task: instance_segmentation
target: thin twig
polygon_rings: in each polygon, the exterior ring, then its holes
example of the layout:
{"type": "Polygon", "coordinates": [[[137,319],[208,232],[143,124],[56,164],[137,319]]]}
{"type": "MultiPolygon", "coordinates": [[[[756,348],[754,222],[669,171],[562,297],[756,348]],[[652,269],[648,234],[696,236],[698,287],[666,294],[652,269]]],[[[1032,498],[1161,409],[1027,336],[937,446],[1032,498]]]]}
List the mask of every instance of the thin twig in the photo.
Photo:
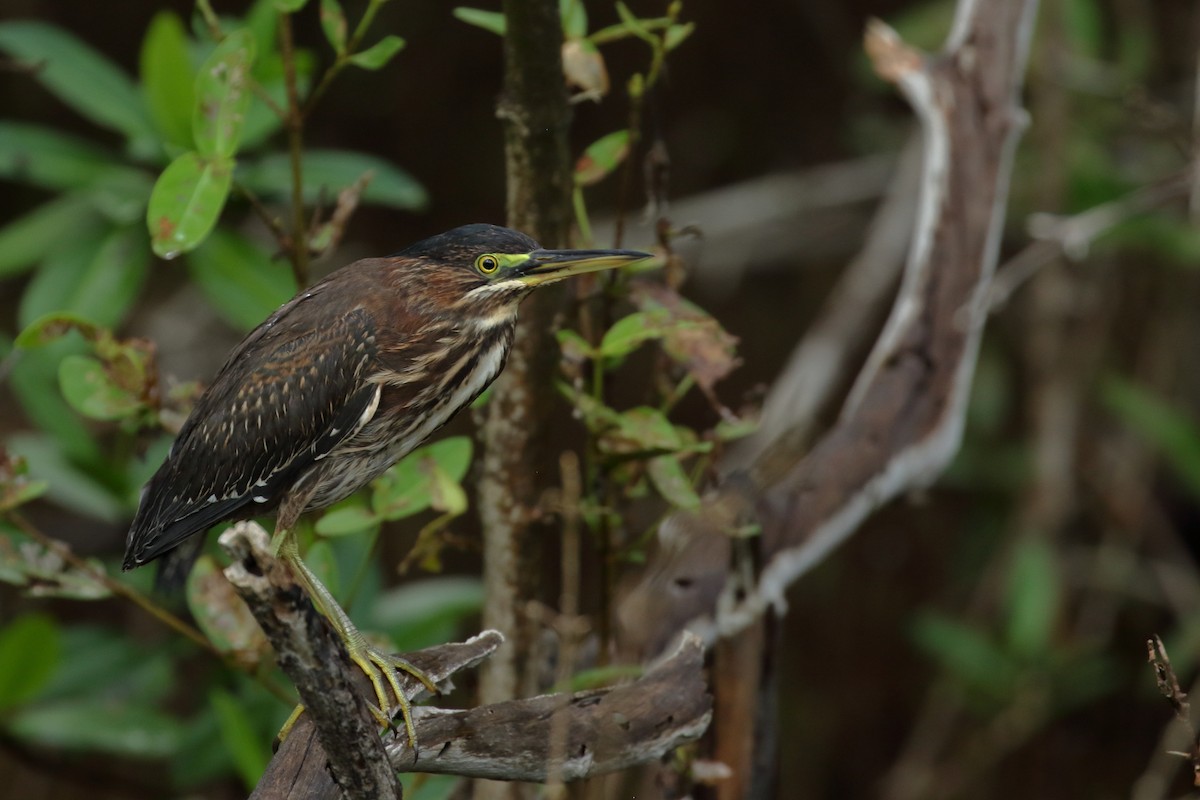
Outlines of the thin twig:
{"type": "Polygon", "coordinates": [[[1156,635],[1147,640],[1148,662],[1152,665],[1159,690],[1171,705],[1176,717],[1190,733],[1190,746],[1188,752],[1179,752],[1173,753],[1189,760],[1192,766],[1194,786],[1200,786],[1200,732],[1191,720],[1190,707],[1187,694],[1181,687],[1170,661],[1164,645],[1160,637],[1156,635]]]}
{"type": "Polygon", "coordinates": [[[151,599],[134,588],[113,578],[73,552],[68,545],[42,532],[17,511],[9,511],[7,516],[19,529],[72,567],[99,583],[112,594],[130,602],[163,624],[214,655],[231,668],[255,677],[263,687],[285,704],[293,704],[296,700],[286,690],[256,673],[254,669],[242,664],[219,649],[200,631],[169,611],[157,605],[151,599]]]}

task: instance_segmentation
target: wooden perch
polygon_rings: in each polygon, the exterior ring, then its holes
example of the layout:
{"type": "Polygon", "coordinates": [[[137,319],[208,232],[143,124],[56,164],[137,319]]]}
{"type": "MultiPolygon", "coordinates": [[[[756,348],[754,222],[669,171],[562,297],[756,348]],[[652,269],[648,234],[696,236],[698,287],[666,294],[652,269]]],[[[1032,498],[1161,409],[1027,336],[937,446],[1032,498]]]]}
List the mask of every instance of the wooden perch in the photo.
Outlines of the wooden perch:
{"type": "MultiPolygon", "coordinates": [[[[651,761],[704,734],[711,716],[711,700],[704,681],[704,643],[692,635],[682,636],[671,654],[631,684],[603,690],[542,696],[461,710],[414,707],[418,748],[414,753],[402,732],[380,735],[364,699],[373,695],[364,673],[350,665],[342,644],[293,579],[289,570],[270,554],[267,533],[255,523],[245,521],[223,534],[220,542],[235,560],[225,572],[271,641],[283,669],[295,683],[306,708],[269,765],[251,798],[317,798],[321,799],[398,797],[395,772],[426,772],[519,781],[575,780],[651,761]],[[552,741],[551,720],[560,721],[565,714],[562,741],[552,741]]],[[[478,664],[498,649],[504,638],[497,631],[485,631],[465,642],[434,647],[402,656],[443,688],[453,673],[478,664]]],[[[426,693],[421,683],[403,672],[398,675],[409,700],[421,699],[426,693]]]]}
{"type": "Polygon", "coordinates": [[[425,708],[414,709],[419,751],[414,753],[402,736],[392,738],[387,748],[394,767],[402,771],[447,773],[476,778],[544,782],[552,778],[567,782],[610,772],[659,759],[680,745],[700,737],[708,727],[712,704],[704,678],[704,646],[698,637],[685,633],[671,654],[632,683],[608,689],[542,696],[453,711],[425,708]],[[567,716],[565,740],[556,746],[550,735],[552,718],[560,713],[567,716]]]}
{"type": "MultiPolygon", "coordinates": [[[[240,522],[221,535],[219,542],[234,561],[224,572],[241,598],[245,601],[274,648],[281,667],[295,685],[305,707],[316,722],[316,736],[324,750],[321,766],[327,761],[334,780],[347,798],[398,798],[397,781],[386,760],[383,743],[368,708],[365,693],[355,688],[356,677],[366,678],[350,662],[342,642],[316,610],[287,567],[270,553],[268,533],[254,522],[240,522]]],[[[285,786],[260,786],[254,797],[265,798],[293,796],[285,786]]]]}

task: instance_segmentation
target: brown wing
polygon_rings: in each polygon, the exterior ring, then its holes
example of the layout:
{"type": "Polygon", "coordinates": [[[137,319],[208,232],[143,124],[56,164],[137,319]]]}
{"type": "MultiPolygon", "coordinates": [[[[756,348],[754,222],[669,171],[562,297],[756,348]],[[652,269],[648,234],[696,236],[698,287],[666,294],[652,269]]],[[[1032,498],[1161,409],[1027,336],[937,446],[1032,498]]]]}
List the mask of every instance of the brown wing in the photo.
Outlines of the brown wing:
{"type": "Polygon", "coordinates": [[[272,510],[303,471],[361,427],[373,415],[380,386],[368,379],[378,368],[375,324],[367,304],[380,302],[379,262],[360,262],[345,268],[292,300],[252,332],[234,351],[195,406],[163,465],[146,486],[128,537],[124,567],[128,569],[159,557],[190,537],[221,521],[252,516],[272,510]]]}

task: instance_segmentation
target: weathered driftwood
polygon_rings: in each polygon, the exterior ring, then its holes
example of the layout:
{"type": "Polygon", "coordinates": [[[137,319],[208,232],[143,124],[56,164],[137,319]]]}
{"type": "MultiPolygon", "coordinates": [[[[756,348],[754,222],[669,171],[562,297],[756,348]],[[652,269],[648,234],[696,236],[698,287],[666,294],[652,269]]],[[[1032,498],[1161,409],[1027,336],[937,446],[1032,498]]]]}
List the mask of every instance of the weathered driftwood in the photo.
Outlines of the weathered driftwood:
{"type": "MultiPolygon", "coordinates": [[[[576,780],[655,760],[704,733],[712,712],[704,676],[704,646],[696,636],[682,636],[670,654],[630,684],[603,690],[541,696],[460,710],[413,708],[418,746],[414,753],[400,724],[381,737],[364,699],[373,695],[364,674],[349,662],[340,641],[310,603],[285,566],[271,555],[265,530],[253,523],[240,523],[222,536],[222,544],[235,560],[225,572],[270,639],[282,667],[296,685],[307,710],[281,744],[252,798],[357,798],[397,796],[394,772],[428,772],[513,781],[576,780]],[[563,741],[552,743],[551,727],[565,715],[563,741]]],[[[403,656],[443,689],[454,672],[477,665],[498,649],[504,638],[496,631],[486,631],[465,642],[441,645],[403,656]]],[[[411,701],[427,695],[422,683],[401,671],[401,685],[411,701]]]]}

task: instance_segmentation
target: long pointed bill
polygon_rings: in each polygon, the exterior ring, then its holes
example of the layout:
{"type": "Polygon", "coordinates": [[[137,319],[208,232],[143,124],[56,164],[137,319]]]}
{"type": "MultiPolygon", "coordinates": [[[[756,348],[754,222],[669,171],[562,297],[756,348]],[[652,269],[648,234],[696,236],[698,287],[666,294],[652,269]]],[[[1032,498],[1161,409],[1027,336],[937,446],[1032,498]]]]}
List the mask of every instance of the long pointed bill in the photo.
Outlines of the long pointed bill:
{"type": "Polygon", "coordinates": [[[654,257],[649,253],[627,250],[537,250],[529,254],[525,263],[518,266],[517,279],[530,286],[539,286],[577,275],[615,268],[654,257]]]}

